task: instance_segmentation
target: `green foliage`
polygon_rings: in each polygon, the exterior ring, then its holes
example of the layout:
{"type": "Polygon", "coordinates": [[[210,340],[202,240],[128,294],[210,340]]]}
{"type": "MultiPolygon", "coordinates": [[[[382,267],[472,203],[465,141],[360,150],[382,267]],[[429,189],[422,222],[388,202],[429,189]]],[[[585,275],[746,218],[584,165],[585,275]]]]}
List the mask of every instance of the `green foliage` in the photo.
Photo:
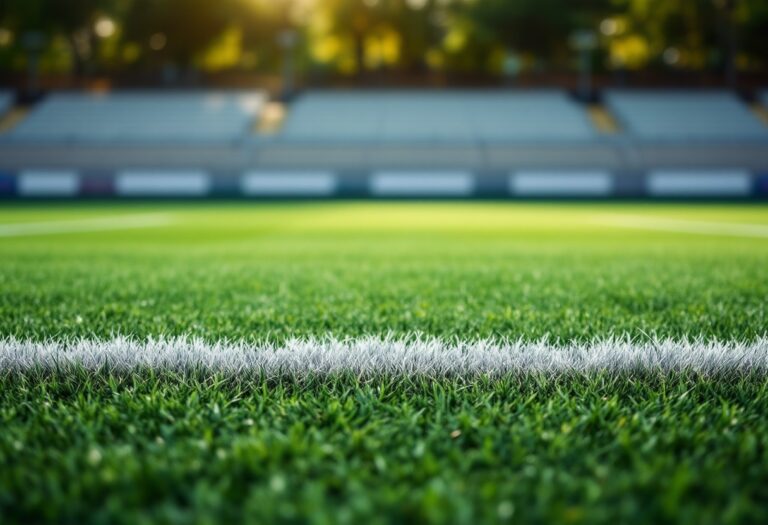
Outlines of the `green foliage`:
{"type": "Polygon", "coordinates": [[[136,61],[123,58],[140,53],[139,65],[171,64],[188,68],[228,30],[235,28],[243,34],[241,53],[252,56],[251,66],[274,72],[279,68],[281,52],[276,47],[277,34],[291,27],[301,32],[299,41],[310,66],[332,66],[347,72],[382,69],[404,72],[423,72],[428,68],[450,72],[499,74],[505,53],[523,54],[526,67],[560,69],[572,68],[575,62],[569,39],[576,30],[599,31],[601,22],[608,18],[622,19],[622,33],[602,36],[596,67],[620,67],[616,47],[640,48],[641,59],[630,60],[638,67],[673,68],[692,71],[717,71],[733,60],[743,69],[758,70],[765,67],[765,30],[768,14],[763,0],[526,0],[267,0],[48,0],[6,0],[0,6],[0,27],[11,29],[16,36],[12,47],[0,50],[1,55],[24,56],[23,35],[32,30],[44,32],[51,48],[58,38],[68,42],[75,68],[108,64],[116,68],[132,67],[136,61]],[[82,49],[99,47],[92,30],[94,19],[105,14],[115,19],[120,29],[114,50],[105,56],[82,49]],[[383,36],[396,41],[396,56],[390,60],[366,60],[366,56],[383,36]],[[149,48],[148,40],[160,32],[168,39],[160,53],[149,48]],[[674,64],[663,63],[663,52],[672,47],[681,58],[674,64]],[[322,60],[311,50],[326,44],[335,50],[322,60]]]}
{"type": "Polygon", "coordinates": [[[229,23],[228,1],[190,0],[152,0],[139,2],[140,5],[129,11],[125,24],[126,39],[144,43],[149,41],[153,35],[160,34],[164,35],[167,43],[159,52],[176,65],[189,66],[195,56],[207,48],[216,37],[220,35],[229,23]]]}

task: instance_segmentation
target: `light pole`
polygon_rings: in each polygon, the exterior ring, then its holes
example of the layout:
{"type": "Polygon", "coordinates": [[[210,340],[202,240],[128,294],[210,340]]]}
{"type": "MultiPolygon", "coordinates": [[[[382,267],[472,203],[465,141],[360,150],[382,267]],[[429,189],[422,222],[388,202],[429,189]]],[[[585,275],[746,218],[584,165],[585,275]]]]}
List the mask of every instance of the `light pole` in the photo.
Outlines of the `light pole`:
{"type": "Polygon", "coordinates": [[[281,88],[281,97],[285,102],[292,97],[295,89],[295,60],[294,53],[298,37],[297,32],[292,28],[287,28],[280,32],[278,39],[279,45],[283,51],[282,85],[281,88]]]}
{"type": "Polygon", "coordinates": [[[27,95],[32,99],[37,98],[40,94],[40,68],[39,59],[42,52],[46,45],[46,37],[42,31],[33,30],[23,33],[21,41],[23,47],[27,53],[27,95]]]}
{"type": "Polygon", "coordinates": [[[511,50],[507,50],[503,64],[503,73],[506,83],[510,86],[514,86],[517,82],[518,78],[523,66],[522,61],[517,53],[511,50]]]}
{"type": "Polygon", "coordinates": [[[283,27],[277,37],[277,41],[278,45],[282,51],[282,60],[281,99],[286,102],[293,96],[295,88],[295,50],[298,39],[298,34],[296,30],[292,19],[294,7],[294,0],[283,0],[282,5],[282,11],[283,27]]]}
{"type": "Polygon", "coordinates": [[[579,53],[579,96],[585,101],[590,99],[592,95],[592,53],[597,48],[598,42],[597,36],[594,31],[588,30],[579,30],[572,34],[570,40],[571,47],[579,53]]]}

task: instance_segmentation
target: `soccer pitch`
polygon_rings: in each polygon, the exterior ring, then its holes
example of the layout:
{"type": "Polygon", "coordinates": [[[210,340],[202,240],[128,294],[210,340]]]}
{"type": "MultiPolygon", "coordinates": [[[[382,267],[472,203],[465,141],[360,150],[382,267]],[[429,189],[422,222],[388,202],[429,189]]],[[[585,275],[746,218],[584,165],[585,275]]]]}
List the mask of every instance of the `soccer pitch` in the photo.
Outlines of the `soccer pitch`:
{"type": "Polygon", "coordinates": [[[0,518],[19,523],[54,521],[115,523],[213,521],[346,523],[411,522],[734,523],[767,521],[768,478],[768,208],[757,206],[648,204],[338,203],[312,204],[159,204],[6,205],[0,216],[0,518]]]}

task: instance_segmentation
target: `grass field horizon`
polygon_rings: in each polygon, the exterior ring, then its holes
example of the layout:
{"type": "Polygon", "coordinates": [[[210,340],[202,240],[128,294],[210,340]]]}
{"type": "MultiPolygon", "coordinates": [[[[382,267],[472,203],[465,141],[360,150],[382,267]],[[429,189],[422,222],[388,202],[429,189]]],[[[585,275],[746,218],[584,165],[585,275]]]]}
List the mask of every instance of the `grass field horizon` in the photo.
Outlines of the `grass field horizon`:
{"type": "Polygon", "coordinates": [[[209,522],[414,523],[754,523],[768,520],[768,376],[768,207],[726,204],[337,202],[333,203],[105,203],[5,205],[0,214],[0,521],[94,523],[209,522]],[[444,374],[421,374],[422,352],[429,352],[444,374]],[[91,359],[101,352],[131,365],[111,368],[91,359]],[[611,368],[640,351],[642,365],[611,368]],[[188,368],[168,365],[191,356],[201,358],[188,368]],[[567,352],[553,365],[548,352],[567,352]]]}
{"type": "Polygon", "coordinates": [[[348,336],[420,333],[433,336],[469,338],[495,337],[579,341],[615,335],[751,340],[767,333],[765,301],[768,291],[768,209],[722,205],[641,205],[394,203],[327,203],[299,205],[139,205],[25,206],[0,210],[0,237],[3,253],[0,334],[24,338],[186,335],[219,338],[269,339],[302,336],[348,336]],[[42,231],[7,230],[18,223],[42,225],[42,231]],[[54,223],[65,231],[45,231],[54,223]],[[688,231],[700,224],[703,231],[688,231]]]}

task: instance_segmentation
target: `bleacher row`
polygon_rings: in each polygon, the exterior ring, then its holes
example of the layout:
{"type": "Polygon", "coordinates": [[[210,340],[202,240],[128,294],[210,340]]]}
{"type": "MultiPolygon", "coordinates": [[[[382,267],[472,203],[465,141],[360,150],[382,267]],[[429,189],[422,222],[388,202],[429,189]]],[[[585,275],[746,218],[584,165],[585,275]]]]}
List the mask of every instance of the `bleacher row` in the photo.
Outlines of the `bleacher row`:
{"type": "Polygon", "coordinates": [[[768,174],[736,169],[711,169],[689,170],[659,169],[640,174],[619,174],[604,170],[515,170],[500,174],[476,172],[469,170],[378,170],[365,174],[320,170],[248,170],[236,175],[215,175],[204,169],[173,170],[165,169],[136,169],[120,170],[108,175],[67,170],[33,169],[10,175],[0,173],[0,198],[48,199],[82,197],[89,198],[121,197],[130,198],[178,198],[237,197],[259,199],[282,198],[501,198],[505,196],[523,198],[587,198],[594,199],[620,197],[687,198],[768,198],[768,174]]]}
{"type": "Polygon", "coordinates": [[[260,93],[172,93],[134,92],[103,95],[60,93],[51,95],[8,135],[11,140],[26,141],[83,143],[168,141],[193,143],[235,140],[248,134],[266,98],[260,93]]]}
{"type": "Polygon", "coordinates": [[[620,124],[634,137],[647,140],[725,140],[732,141],[764,139],[768,136],[768,128],[740,101],[732,94],[725,92],[686,92],[611,91],[606,96],[606,106],[616,117],[620,124]]]}
{"type": "MultiPolygon", "coordinates": [[[[259,198],[328,197],[541,197],[592,198],[615,197],[768,198],[768,126],[736,95],[726,91],[606,91],[603,105],[618,122],[621,132],[608,137],[596,129],[586,107],[561,91],[360,91],[308,92],[292,103],[277,135],[259,138],[253,133],[268,98],[259,92],[120,92],[106,94],[54,93],[23,115],[15,111],[9,131],[0,134],[0,197],[43,198],[74,197],[195,197],[218,196],[259,198]]],[[[0,93],[0,117],[13,107],[13,96],[0,93]]],[[[758,98],[768,108],[768,91],[758,98]]]]}
{"type": "MultiPolygon", "coordinates": [[[[583,106],[560,91],[511,91],[481,91],[309,92],[292,104],[281,130],[273,140],[304,143],[459,143],[464,144],[522,142],[593,141],[599,135],[583,106]]],[[[266,96],[259,92],[118,92],[109,94],[55,93],[39,104],[13,129],[0,137],[4,142],[85,144],[160,143],[190,144],[209,143],[235,143],[249,138],[266,102],[266,96]]],[[[616,117],[624,136],[644,141],[748,141],[768,139],[768,129],[735,94],[724,91],[607,91],[605,106],[616,117]]],[[[12,106],[12,96],[0,92],[0,115],[12,106]]],[[[768,91],[759,98],[768,106],[768,91]]]]}
{"type": "Polygon", "coordinates": [[[555,91],[516,92],[479,92],[475,91],[429,92],[350,92],[310,93],[296,101],[281,134],[286,139],[309,141],[377,142],[416,141],[488,142],[526,140],[570,140],[593,139],[596,133],[584,111],[563,92],[555,91]]]}

